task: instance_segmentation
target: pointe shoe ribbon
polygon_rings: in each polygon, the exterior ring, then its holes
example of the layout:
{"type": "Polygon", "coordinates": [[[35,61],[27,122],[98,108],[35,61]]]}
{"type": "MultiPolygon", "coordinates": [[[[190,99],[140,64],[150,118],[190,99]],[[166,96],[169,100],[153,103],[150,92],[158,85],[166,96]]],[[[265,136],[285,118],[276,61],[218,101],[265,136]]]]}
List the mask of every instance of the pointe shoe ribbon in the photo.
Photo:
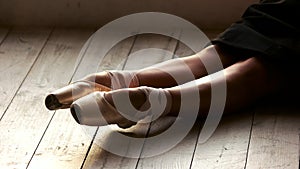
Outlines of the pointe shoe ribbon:
{"type": "Polygon", "coordinates": [[[138,87],[139,85],[139,79],[137,77],[135,72],[131,71],[124,71],[113,70],[109,71],[106,71],[106,72],[109,77],[111,81],[111,89],[114,90],[118,89],[127,88],[138,87]]]}

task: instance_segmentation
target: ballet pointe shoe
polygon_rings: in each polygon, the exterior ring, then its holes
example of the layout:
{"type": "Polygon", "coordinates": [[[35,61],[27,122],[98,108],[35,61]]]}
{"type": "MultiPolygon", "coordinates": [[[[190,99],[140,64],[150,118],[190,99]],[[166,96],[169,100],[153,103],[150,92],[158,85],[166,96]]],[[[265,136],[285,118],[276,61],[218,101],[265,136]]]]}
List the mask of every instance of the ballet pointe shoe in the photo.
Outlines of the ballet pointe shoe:
{"type": "Polygon", "coordinates": [[[69,85],[55,91],[51,93],[46,96],[45,103],[46,107],[50,110],[54,110],[58,109],[69,108],[72,103],[76,100],[82,97],[95,91],[105,91],[105,92],[118,89],[131,87],[135,87],[139,86],[139,82],[137,78],[133,72],[129,71],[105,71],[99,73],[93,74],[86,77],[82,80],[77,81],[69,85]]]}
{"type": "Polygon", "coordinates": [[[50,110],[54,110],[58,109],[69,108],[72,103],[76,100],[86,95],[95,91],[110,91],[111,89],[102,85],[90,82],[91,81],[76,81],[76,82],[57,90],[51,93],[46,96],[45,103],[46,107],[50,110]]]}
{"type": "Polygon", "coordinates": [[[92,126],[103,126],[105,125],[119,123],[119,127],[126,128],[136,124],[135,122],[129,120],[127,121],[123,118],[111,104],[106,100],[104,92],[95,92],[90,94],[75,101],[70,107],[71,113],[73,117],[78,124],[92,126]]]}
{"type": "Polygon", "coordinates": [[[161,89],[157,89],[148,87],[141,87],[137,88],[129,88],[112,91],[108,93],[102,92],[95,92],[90,94],[75,101],[71,106],[71,113],[77,123],[84,125],[93,126],[101,126],[109,124],[116,124],[122,128],[128,128],[134,125],[141,120],[146,123],[150,121],[150,120],[154,120],[161,116],[163,116],[170,111],[171,107],[171,98],[170,94],[166,91],[161,89]],[[131,104],[129,96],[129,92],[141,92],[146,96],[146,101],[137,109],[131,104]],[[106,94],[111,94],[113,99],[113,105],[105,98],[106,94]],[[163,104],[160,103],[162,100],[163,104]]]}

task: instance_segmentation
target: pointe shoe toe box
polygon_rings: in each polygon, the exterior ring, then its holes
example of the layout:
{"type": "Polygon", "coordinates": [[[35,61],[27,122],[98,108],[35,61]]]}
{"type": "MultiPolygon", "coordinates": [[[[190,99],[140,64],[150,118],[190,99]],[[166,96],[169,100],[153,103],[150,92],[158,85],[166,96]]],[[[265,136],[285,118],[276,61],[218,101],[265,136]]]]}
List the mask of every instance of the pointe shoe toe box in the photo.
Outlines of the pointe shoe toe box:
{"type": "Polygon", "coordinates": [[[104,96],[104,92],[95,92],[77,100],[71,106],[71,113],[75,121],[79,124],[91,126],[102,126],[110,124],[116,124],[121,128],[128,128],[136,124],[136,122],[131,121],[120,115],[114,107],[107,102],[104,96]]]}

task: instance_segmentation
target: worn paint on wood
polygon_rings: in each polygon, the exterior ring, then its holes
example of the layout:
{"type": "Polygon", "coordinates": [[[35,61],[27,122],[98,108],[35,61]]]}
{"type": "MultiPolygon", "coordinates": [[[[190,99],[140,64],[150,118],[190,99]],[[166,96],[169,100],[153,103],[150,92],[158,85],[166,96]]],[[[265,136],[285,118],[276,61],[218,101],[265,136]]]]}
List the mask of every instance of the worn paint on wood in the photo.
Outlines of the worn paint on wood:
{"type": "Polygon", "coordinates": [[[279,104],[276,105],[273,104],[269,105],[265,105],[256,110],[251,137],[249,149],[246,169],[299,169],[299,142],[300,120],[299,108],[296,105],[290,104],[285,105],[279,104]]]}
{"type": "MultiPolygon", "coordinates": [[[[0,159],[0,168],[4,168],[8,166],[11,168],[25,168],[29,162],[51,119],[53,112],[47,111],[44,105],[44,98],[46,93],[63,86],[68,82],[72,74],[73,73],[68,71],[74,68],[76,61],[76,57],[73,55],[77,55],[81,46],[83,41],[87,38],[89,33],[83,31],[69,30],[59,30],[54,32],[39,56],[19,90],[3,118],[0,123],[1,140],[0,145],[1,158],[0,159]]],[[[26,38],[21,40],[17,40],[16,43],[26,43],[26,38]]],[[[34,43],[41,43],[35,40],[34,43]]],[[[59,137],[54,139],[59,141],[59,137]]],[[[47,146],[51,149],[51,144],[47,146]]],[[[62,127],[65,127],[62,122],[62,127]]],[[[24,36],[28,34],[25,32],[24,36]]]]}
{"type": "Polygon", "coordinates": [[[26,77],[28,72],[31,68],[37,58],[47,39],[50,33],[50,29],[24,29],[19,28],[11,30],[5,39],[3,39],[8,30],[1,28],[0,43],[2,38],[3,41],[0,47],[0,101],[0,119],[6,111],[8,105],[9,105],[23,81],[26,77]]]}

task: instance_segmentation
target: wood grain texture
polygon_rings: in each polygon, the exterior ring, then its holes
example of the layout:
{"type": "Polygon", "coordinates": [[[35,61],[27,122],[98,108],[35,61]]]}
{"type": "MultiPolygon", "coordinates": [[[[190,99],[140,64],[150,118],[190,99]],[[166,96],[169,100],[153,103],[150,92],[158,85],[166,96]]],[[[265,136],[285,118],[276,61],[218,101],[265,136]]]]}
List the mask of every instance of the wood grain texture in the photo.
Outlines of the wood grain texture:
{"type": "MultiPolygon", "coordinates": [[[[168,151],[164,152],[164,146],[159,143],[162,142],[168,142],[167,138],[158,141],[160,142],[154,146],[146,141],[143,150],[142,155],[150,155],[151,152],[160,152],[156,150],[158,149],[162,150],[164,153],[156,155],[152,157],[148,157],[142,158],[139,161],[137,168],[142,169],[149,169],[153,168],[162,169],[185,169],[189,168],[193,157],[193,153],[197,142],[197,137],[200,127],[200,123],[196,124],[184,138],[183,140],[182,140],[168,151]]],[[[175,121],[170,119],[171,117],[160,118],[156,123],[152,122],[151,127],[151,133],[157,133],[152,131],[160,130],[165,131],[160,128],[164,128],[166,124],[175,121]]]]}
{"type": "MultiPolygon", "coordinates": [[[[58,110],[54,115],[50,124],[46,130],[44,135],[29,164],[28,168],[72,168],[76,166],[80,168],[81,162],[84,159],[86,151],[89,146],[89,138],[86,138],[84,132],[80,133],[81,127],[73,128],[77,125],[71,116],[69,110],[58,110]]],[[[79,53],[84,44],[92,34],[94,30],[56,30],[55,34],[52,37],[53,40],[49,42],[44,51],[44,55],[45,59],[54,62],[57,66],[55,71],[48,69],[43,70],[49,74],[45,77],[52,79],[51,86],[47,90],[51,92],[68,84],[73,76],[75,68],[77,67],[81,60],[79,53]],[[56,57],[53,60],[53,55],[56,57]]],[[[53,112],[47,114],[53,115],[53,112]]]]}
{"type": "Polygon", "coordinates": [[[172,38],[160,35],[150,34],[145,34],[137,37],[135,45],[134,45],[131,53],[128,58],[128,59],[124,68],[124,70],[138,70],[167,60],[172,59],[175,49],[177,42],[178,41],[172,38]],[[157,51],[159,50],[162,52],[154,52],[157,51]],[[172,55],[167,55],[170,54],[172,55]]]}
{"type": "Polygon", "coordinates": [[[299,107],[295,105],[289,104],[285,105],[279,104],[273,104],[261,107],[257,110],[255,115],[251,139],[250,143],[249,152],[246,168],[247,169],[299,169],[299,142],[300,120],[299,107]]]}
{"type": "MultiPolygon", "coordinates": [[[[54,116],[29,166],[29,168],[36,168],[42,164],[49,163],[51,164],[42,167],[51,169],[56,168],[60,168],[73,169],[80,168],[85,158],[94,135],[96,131],[97,127],[88,127],[77,124],[71,115],[69,110],[58,110],[54,116]]],[[[109,68],[116,67],[124,61],[128,55],[130,49],[133,43],[133,38],[129,38],[118,45],[109,52],[103,59],[99,67],[100,72],[102,68],[109,68]],[[114,58],[116,60],[110,60],[114,58]],[[109,62],[112,65],[108,65],[109,62]]],[[[85,61],[80,64],[77,70],[83,70],[79,67],[88,67],[96,61],[93,60],[85,61]]],[[[75,71],[75,76],[83,76],[84,72],[75,71]]],[[[65,56],[68,57],[75,57],[73,56],[65,56]]],[[[71,80],[71,77],[68,78],[71,80]]]]}
{"type": "MultiPolygon", "coordinates": [[[[53,112],[48,112],[44,105],[44,101],[45,93],[52,91],[57,88],[64,86],[69,80],[73,73],[68,70],[72,70],[76,62],[76,56],[78,53],[80,48],[90,33],[73,30],[59,30],[54,32],[37,60],[28,75],[20,89],[16,95],[0,124],[1,139],[0,146],[1,157],[0,160],[0,168],[26,168],[42,136],[45,131],[50,120],[53,115],[53,112]]],[[[15,41],[19,43],[25,43],[18,40],[15,41]]],[[[39,166],[39,168],[43,168],[45,166],[39,166]]],[[[58,136],[55,140],[59,140],[58,136]]]]}
{"type": "MultiPolygon", "coordinates": [[[[38,56],[50,33],[50,29],[23,29],[13,29],[2,43],[0,47],[0,94],[0,118],[3,116],[4,112],[7,108],[27,74],[30,69],[38,56]]],[[[4,38],[7,31],[6,29],[1,29],[2,34],[0,38],[0,42],[4,38]]]]}
{"type": "MultiPolygon", "coordinates": [[[[142,150],[144,139],[141,144],[141,142],[127,141],[114,140],[115,132],[123,132],[131,136],[129,137],[135,136],[142,137],[146,136],[149,126],[150,125],[145,125],[141,126],[136,126],[126,130],[119,129],[115,126],[110,126],[100,127],[95,138],[94,142],[88,155],[83,168],[88,169],[98,168],[127,169],[125,168],[131,169],[136,167],[139,158],[128,158],[123,156],[130,156],[136,154],[140,154],[142,150]],[[107,147],[111,146],[115,146],[115,148],[119,148],[119,155],[116,155],[110,152],[106,151],[98,145],[104,145],[107,147]],[[114,130],[116,131],[109,131],[109,127],[115,127],[114,130]],[[105,136],[105,139],[102,137],[105,136]],[[102,142],[102,144],[99,143],[102,142]]],[[[158,35],[149,35],[139,35],[136,40],[130,54],[131,54],[140,50],[150,48],[158,48],[162,49],[167,50],[173,53],[175,49],[177,41],[173,39],[164,36],[158,35]]],[[[131,70],[144,68],[152,65],[172,58],[169,57],[164,57],[164,55],[157,56],[156,58],[146,58],[150,55],[129,55],[129,56],[124,66],[124,69],[131,70]]]]}
{"type": "Polygon", "coordinates": [[[192,165],[192,169],[202,168],[213,169],[211,168],[230,169],[240,169],[244,168],[246,162],[247,152],[250,134],[252,122],[252,112],[241,112],[238,117],[233,115],[231,116],[223,117],[218,127],[214,133],[208,141],[202,144],[198,143],[195,153],[192,165]]]}
{"type": "Polygon", "coordinates": [[[123,69],[121,68],[123,68],[126,61],[128,55],[131,50],[135,37],[131,37],[124,40],[114,46],[110,49],[109,48],[109,47],[103,45],[104,42],[100,40],[99,41],[95,38],[91,37],[92,41],[88,44],[87,49],[83,54],[83,57],[81,62],[72,80],[77,80],[82,78],[89,74],[105,70],[123,69]],[[100,56],[99,53],[102,52],[108,49],[108,52],[100,56]]]}

